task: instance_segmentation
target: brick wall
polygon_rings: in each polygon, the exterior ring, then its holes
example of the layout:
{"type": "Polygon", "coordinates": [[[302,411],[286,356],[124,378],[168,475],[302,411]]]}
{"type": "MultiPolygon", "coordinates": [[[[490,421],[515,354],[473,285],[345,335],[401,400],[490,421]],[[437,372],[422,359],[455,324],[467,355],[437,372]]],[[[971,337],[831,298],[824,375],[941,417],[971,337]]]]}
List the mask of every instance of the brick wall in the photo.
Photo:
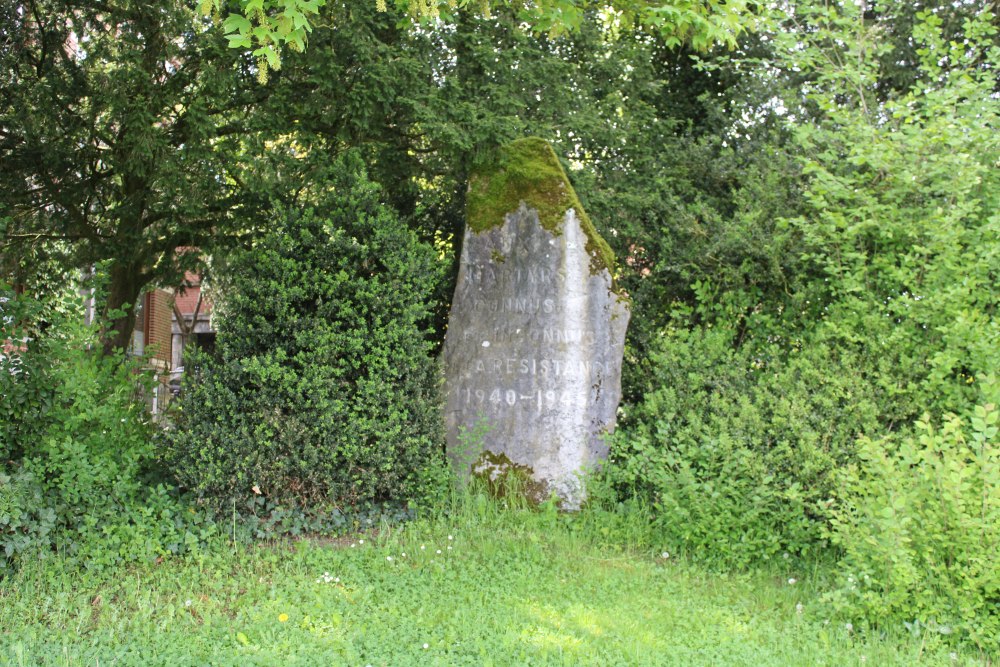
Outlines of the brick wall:
{"type": "Polygon", "coordinates": [[[163,364],[163,370],[170,370],[171,362],[171,323],[173,294],[164,290],[157,289],[147,294],[146,304],[147,308],[145,339],[147,352],[152,353],[154,360],[163,364]]]}

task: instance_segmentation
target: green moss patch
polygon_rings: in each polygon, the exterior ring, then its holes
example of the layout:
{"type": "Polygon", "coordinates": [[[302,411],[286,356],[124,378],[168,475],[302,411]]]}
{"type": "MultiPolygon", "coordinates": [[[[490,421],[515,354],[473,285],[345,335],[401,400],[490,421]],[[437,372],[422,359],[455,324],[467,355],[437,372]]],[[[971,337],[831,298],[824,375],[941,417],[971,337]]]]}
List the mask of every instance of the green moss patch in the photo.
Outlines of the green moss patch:
{"type": "Polygon", "coordinates": [[[581,204],[550,144],[541,138],[529,137],[512,142],[500,149],[497,160],[492,164],[479,168],[471,174],[467,202],[467,223],[473,232],[480,233],[502,225],[506,214],[516,211],[522,201],[531,208],[537,210],[541,225],[554,234],[560,234],[563,216],[568,209],[573,208],[587,237],[586,249],[591,258],[591,269],[594,273],[607,269],[613,276],[614,256],[606,241],[600,236],[581,204]]]}
{"type": "Polygon", "coordinates": [[[486,449],[471,466],[472,477],[481,480],[492,497],[503,498],[513,495],[523,498],[533,505],[537,505],[545,501],[548,497],[547,485],[534,479],[531,467],[513,462],[503,453],[495,453],[486,449]]]}

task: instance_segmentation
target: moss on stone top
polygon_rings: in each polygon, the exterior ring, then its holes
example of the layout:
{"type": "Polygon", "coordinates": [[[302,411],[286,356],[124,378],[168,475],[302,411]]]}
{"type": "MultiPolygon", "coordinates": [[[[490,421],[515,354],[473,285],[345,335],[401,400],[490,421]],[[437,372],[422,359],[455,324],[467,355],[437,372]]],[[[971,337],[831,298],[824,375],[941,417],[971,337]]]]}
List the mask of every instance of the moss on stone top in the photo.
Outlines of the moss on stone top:
{"type": "Polygon", "coordinates": [[[492,164],[479,168],[471,174],[467,202],[467,223],[473,232],[480,233],[502,225],[506,214],[516,211],[522,201],[529,207],[537,210],[542,227],[556,235],[561,234],[561,223],[567,210],[573,208],[587,238],[586,249],[591,258],[591,270],[595,273],[605,269],[614,276],[614,256],[606,241],[600,236],[580,202],[551,146],[543,139],[530,137],[513,141],[500,149],[498,159],[492,164]]]}

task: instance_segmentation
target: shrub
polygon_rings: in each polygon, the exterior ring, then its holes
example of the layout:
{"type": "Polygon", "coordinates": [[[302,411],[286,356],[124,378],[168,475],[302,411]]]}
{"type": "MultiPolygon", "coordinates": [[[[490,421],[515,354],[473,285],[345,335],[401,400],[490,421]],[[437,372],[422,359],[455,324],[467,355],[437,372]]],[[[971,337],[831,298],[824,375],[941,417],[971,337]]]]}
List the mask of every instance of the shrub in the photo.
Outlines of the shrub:
{"type": "Polygon", "coordinates": [[[1000,454],[997,405],[991,402],[976,407],[970,419],[950,415],[937,427],[926,417],[918,422],[913,436],[859,440],[859,461],[837,474],[845,493],[834,514],[832,539],[843,551],[844,586],[830,597],[842,612],[880,626],[905,623],[914,633],[922,628],[943,633],[959,632],[984,649],[1000,635],[1000,572],[995,559],[1000,550],[1000,454]]]}
{"type": "Polygon", "coordinates": [[[11,568],[14,563],[25,554],[38,553],[50,547],[54,538],[53,534],[56,524],[55,510],[46,503],[41,486],[32,474],[20,472],[13,475],[0,473],[0,546],[3,552],[0,558],[0,574],[11,568]]]}
{"type": "Polygon", "coordinates": [[[440,273],[434,251],[408,231],[393,211],[380,203],[381,192],[368,180],[356,157],[339,160],[314,207],[302,210],[276,209],[272,226],[253,246],[232,259],[218,306],[217,357],[194,356],[185,363],[192,371],[186,378],[175,429],[169,433],[166,459],[181,482],[200,496],[223,505],[260,493],[274,501],[300,505],[330,503],[356,505],[379,500],[408,500],[434,489],[443,468],[438,373],[423,324],[430,316],[428,298],[440,273]]]}
{"type": "Polygon", "coordinates": [[[4,569],[29,553],[41,555],[54,548],[92,567],[153,558],[186,550],[215,530],[202,522],[202,517],[185,511],[187,506],[164,486],[157,484],[152,426],[141,399],[143,384],[151,378],[140,369],[140,362],[101,356],[96,326],[86,326],[83,301],[69,284],[62,293],[42,298],[5,295],[8,312],[20,314],[14,323],[33,334],[18,353],[18,366],[24,372],[6,373],[0,386],[0,405],[12,400],[31,409],[0,415],[0,429],[5,435],[4,461],[0,461],[0,544],[4,551],[4,569]]]}
{"type": "Polygon", "coordinates": [[[37,353],[37,344],[31,344],[39,338],[38,322],[43,311],[42,304],[35,300],[19,296],[7,286],[0,285],[0,400],[0,463],[21,459],[25,443],[35,442],[41,435],[47,422],[47,413],[52,404],[52,384],[49,367],[51,360],[49,355],[37,353]]]}
{"type": "Polygon", "coordinates": [[[857,436],[895,443],[910,436],[925,411],[933,422],[972,410],[983,377],[1000,367],[997,276],[998,140],[995,96],[996,30],[988,13],[971,14],[945,31],[935,12],[913,12],[902,37],[914,54],[911,81],[891,94],[857,83],[881,81],[883,63],[898,58],[881,39],[879,22],[866,21],[855,4],[804,3],[795,17],[808,31],[774,32],[774,63],[792,78],[783,121],[790,133],[772,148],[785,158],[742,172],[728,207],[723,196],[698,201],[704,189],[695,181],[680,181],[678,215],[648,229],[687,232],[657,239],[630,238],[631,285],[639,285],[633,322],[660,322],[631,332],[624,384],[634,405],[616,437],[609,480],[654,508],[657,527],[681,544],[700,548],[707,558],[744,562],[754,554],[813,549],[822,545],[829,501],[845,498],[835,470],[858,462],[857,436]],[[788,183],[780,182],[785,163],[788,183]]]}
{"type": "Polygon", "coordinates": [[[745,349],[732,348],[732,332],[722,328],[678,328],[660,338],[650,361],[655,374],[644,400],[627,412],[612,440],[611,463],[602,474],[605,482],[651,509],[653,529],[663,544],[694,553],[704,561],[741,566],[784,552],[810,554],[822,549],[826,508],[837,493],[834,471],[854,457],[854,439],[873,425],[877,414],[872,397],[852,359],[814,345],[782,362],[767,361],[745,349]]]}

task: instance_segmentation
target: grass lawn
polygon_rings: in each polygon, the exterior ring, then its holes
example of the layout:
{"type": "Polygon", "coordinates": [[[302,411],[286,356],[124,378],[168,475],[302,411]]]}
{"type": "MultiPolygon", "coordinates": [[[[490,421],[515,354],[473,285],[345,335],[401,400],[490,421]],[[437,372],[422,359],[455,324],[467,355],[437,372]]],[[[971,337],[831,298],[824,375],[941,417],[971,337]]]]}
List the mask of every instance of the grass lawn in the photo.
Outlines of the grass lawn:
{"type": "Polygon", "coordinates": [[[910,636],[862,636],[825,618],[813,574],[792,569],[772,574],[716,575],[676,559],[597,546],[589,532],[553,515],[501,511],[483,501],[445,519],[425,520],[344,542],[302,541],[272,546],[220,544],[205,554],[101,574],[82,573],[60,558],[27,564],[20,573],[0,583],[0,664],[33,665],[800,665],[989,665],[991,659],[974,651],[960,652],[910,636]]]}

